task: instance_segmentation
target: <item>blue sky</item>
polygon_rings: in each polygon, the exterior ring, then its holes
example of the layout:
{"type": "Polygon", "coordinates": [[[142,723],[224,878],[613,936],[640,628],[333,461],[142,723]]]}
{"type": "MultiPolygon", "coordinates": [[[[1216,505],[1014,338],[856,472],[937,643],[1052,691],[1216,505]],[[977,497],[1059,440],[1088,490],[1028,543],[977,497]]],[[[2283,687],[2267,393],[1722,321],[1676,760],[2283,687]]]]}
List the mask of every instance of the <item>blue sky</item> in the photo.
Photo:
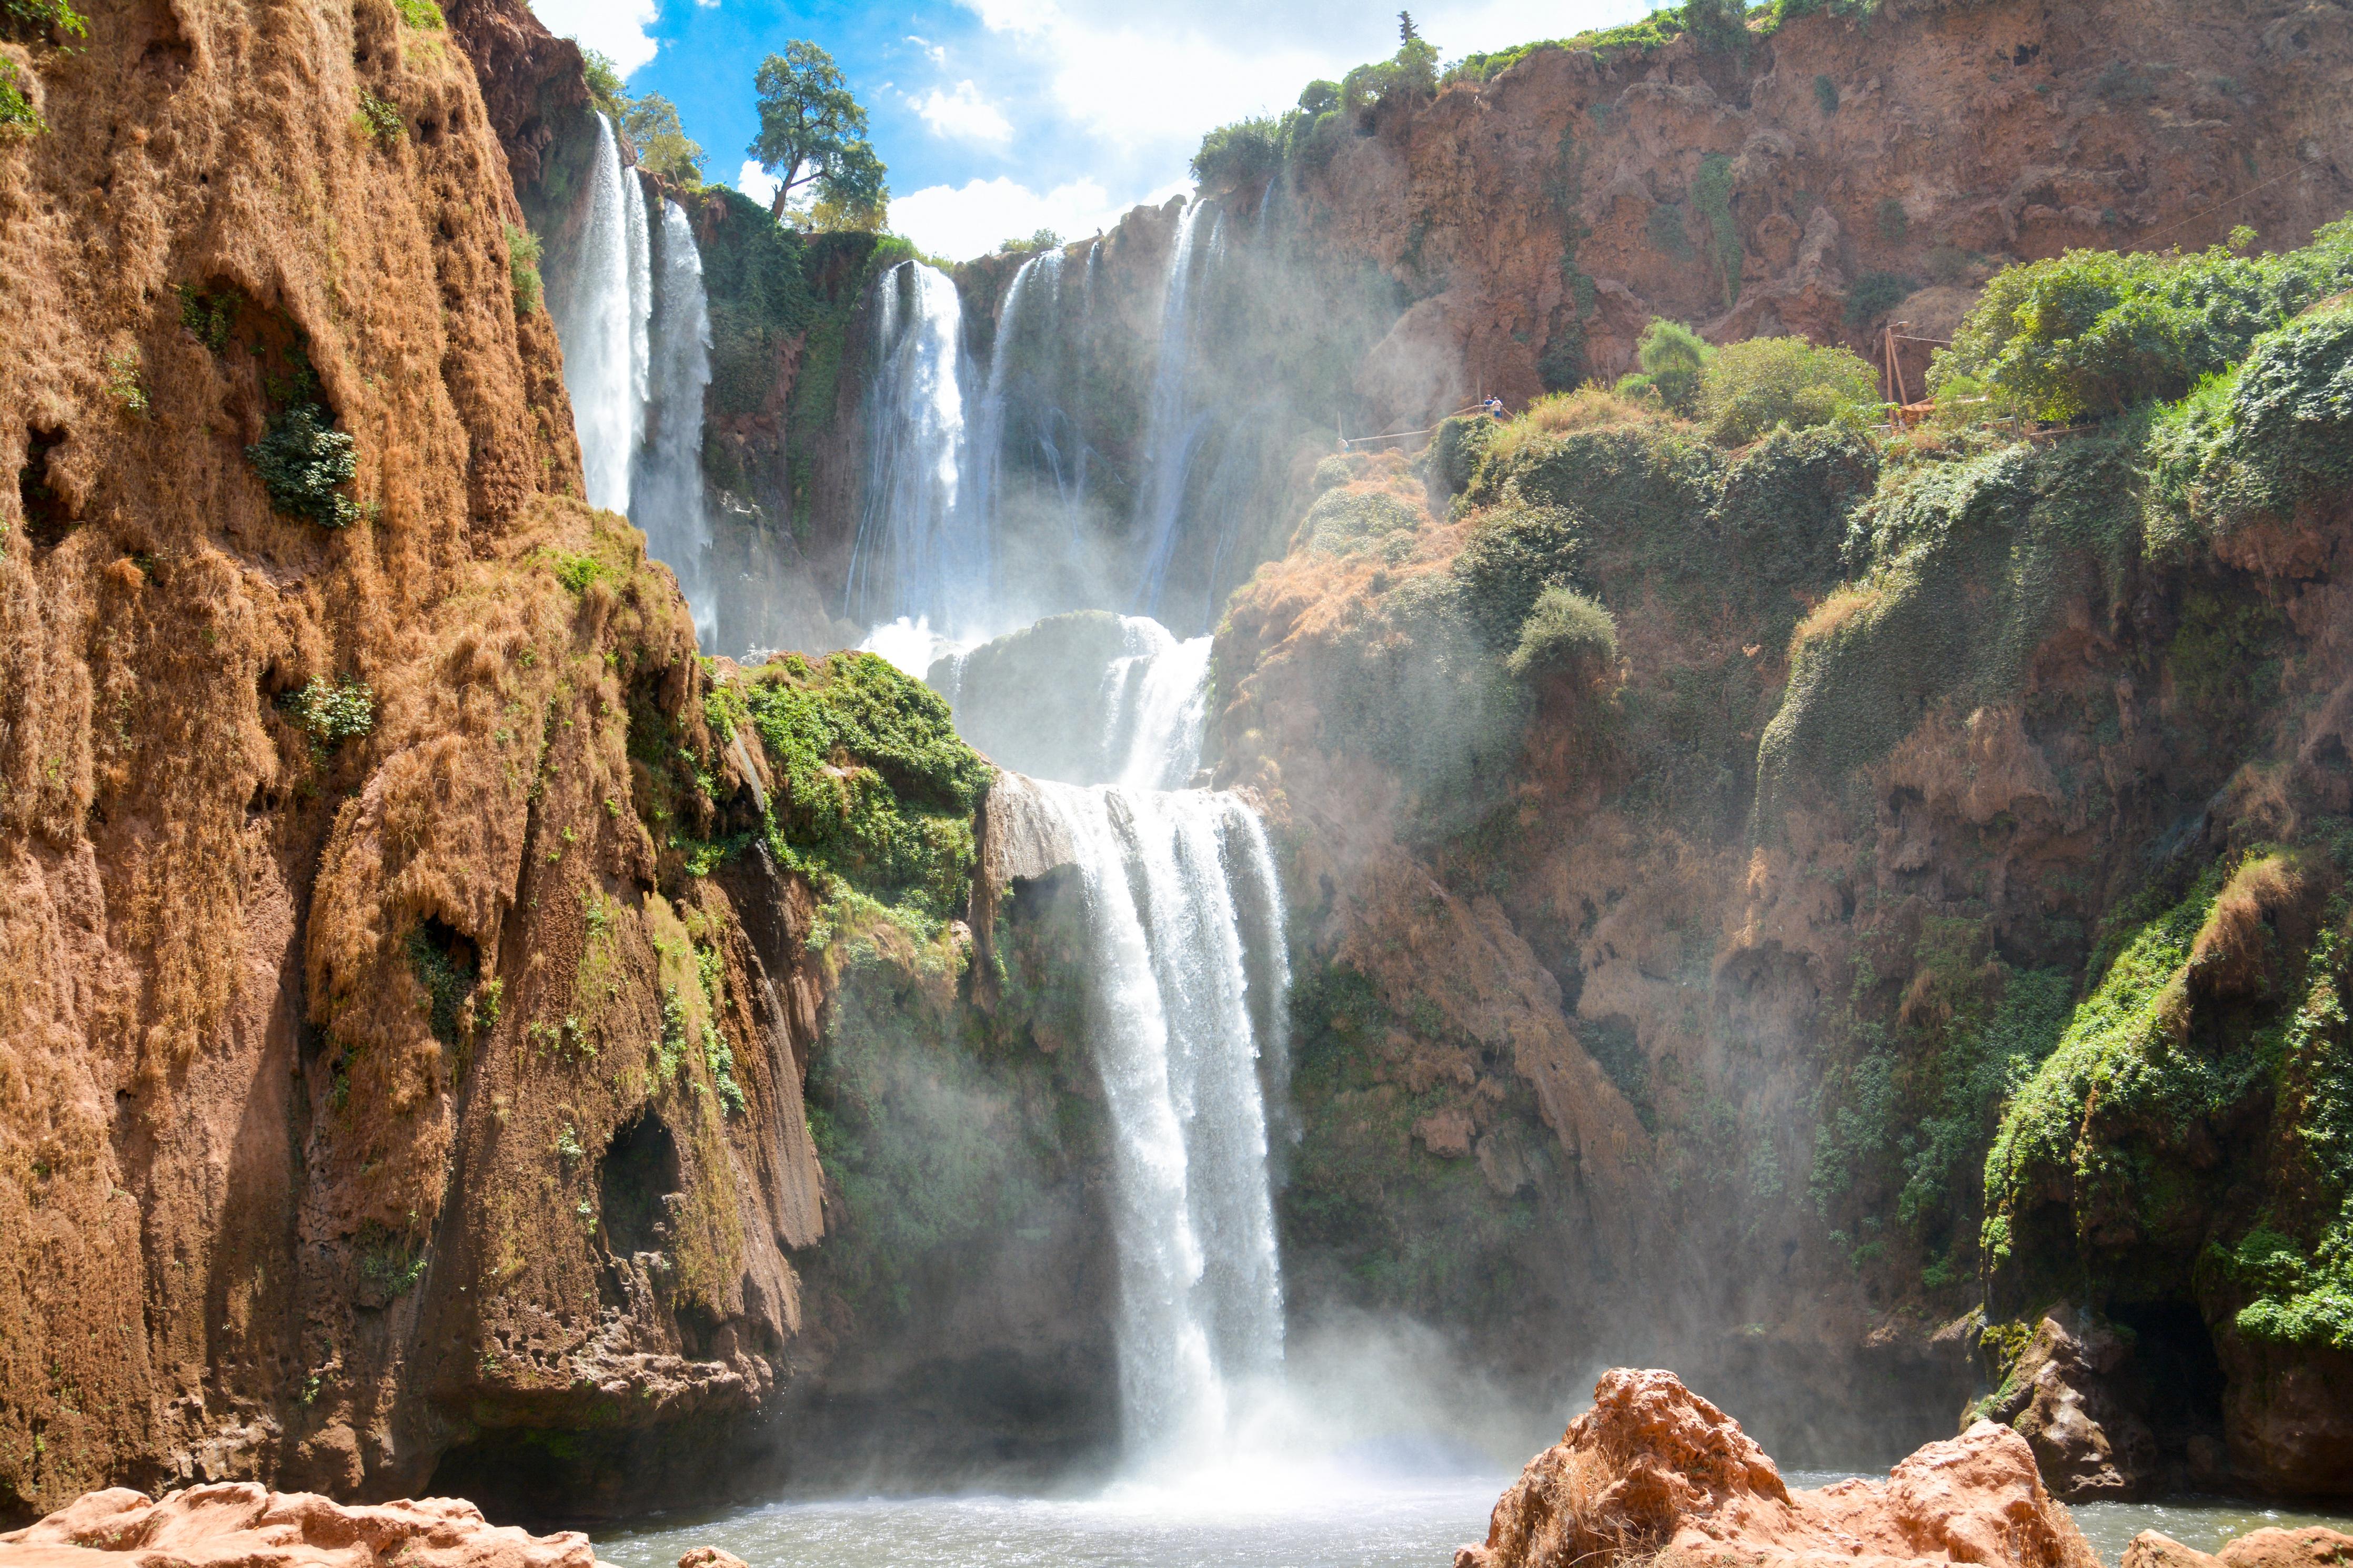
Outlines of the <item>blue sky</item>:
{"type": "MultiPolygon", "coordinates": [[[[790,38],[808,38],[831,52],[871,115],[872,141],[890,169],[892,226],[933,252],[961,259],[1045,226],[1073,237],[1107,226],[1127,207],[1187,188],[1186,163],[1206,129],[1244,115],[1286,109],[1306,82],[1395,50],[1395,6],[1306,0],[924,0],[884,5],[812,0],[533,0],[546,25],[616,58],[635,91],[659,90],[678,103],[687,130],[707,151],[706,177],[761,192],[758,170],[743,168],[754,124],[751,79],[761,58],[790,38]]],[[[1651,0],[1437,0],[1415,10],[1416,24],[1447,58],[1629,19],[1649,9],[1651,0]]]]}

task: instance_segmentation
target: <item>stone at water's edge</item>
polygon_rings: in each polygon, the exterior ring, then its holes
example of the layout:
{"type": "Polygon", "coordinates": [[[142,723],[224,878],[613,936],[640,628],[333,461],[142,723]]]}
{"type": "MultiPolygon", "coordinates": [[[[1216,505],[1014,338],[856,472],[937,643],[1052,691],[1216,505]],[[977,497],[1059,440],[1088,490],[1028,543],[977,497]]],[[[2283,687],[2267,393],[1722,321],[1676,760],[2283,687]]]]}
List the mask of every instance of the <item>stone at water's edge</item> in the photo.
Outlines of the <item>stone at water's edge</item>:
{"type": "Polygon", "coordinates": [[[2027,1440],[2012,1429],[1982,1421],[1958,1437],[1925,1446],[1896,1466],[1885,1481],[1847,1480],[1816,1491],[1789,1491],[1772,1461],[1734,1420],[1663,1370],[1612,1369],[1596,1385],[1594,1408],[1571,1422],[1561,1443],[1537,1456],[1496,1504],[1486,1542],[1460,1549],[1454,1568],[1604,1568],[1622,1559],[1672,1551],[1681,1562],[1728,1568],[1799,1559],[1868,1559],[1883,1563],[1974,1563],[1991,1568],[2097,1568],[2098,1559],[2070,1517],[2042,1486],[2027,1440]]]}
{"type": "Polygon", "coordinates": [[[588,1539],[575,1531],[536,1536],[515,1527],[492,1527],[474,1504],[455,1498],[347,1506],[313,1493],[278,1493],[248,1481],[195,1486],[156,1501],[137,1491],[119,1488],[90,1492],[29,1527],[0,1537],[0,1568],[105,1568],[129,1560],[144,1568],[599,1568],[588,1539]]]}
{"type": "Polygon", "coordinates": [[[2154,1531],[2144,1531],[2134,1538],[2123,1554],[2122,1568],[2339,1568],[2353,1563],[2353,1536],[2317,1526],[2295,1529],[2264,1528],[2225,1542],[2215,1554],[2204,1553],[2154,1531]]]}
{"type": "Polygon", "coordinates": [[[743,1560],[722,1549],[708,1544],[691,1549],[678,1560],[678,1568],[749,1568],[743,1560]]]}

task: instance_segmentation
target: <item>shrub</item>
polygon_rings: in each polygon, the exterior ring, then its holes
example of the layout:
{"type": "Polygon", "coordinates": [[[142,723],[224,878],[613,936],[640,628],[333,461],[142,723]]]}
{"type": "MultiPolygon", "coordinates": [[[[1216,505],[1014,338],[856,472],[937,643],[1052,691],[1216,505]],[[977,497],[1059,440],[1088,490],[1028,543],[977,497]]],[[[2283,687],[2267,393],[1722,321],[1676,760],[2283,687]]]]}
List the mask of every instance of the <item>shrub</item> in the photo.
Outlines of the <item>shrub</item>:
{"type": "Polygon", "coordinates": [[[210,295],[187,285],[174,285],[181,300],[180,323],[215,355],[223,353],[227,346],[242,300],[237,289],[229,288],[210,295]]]}
{"type": "Polygon", "coordinates": [[[28,136],[42,133],[47,129],[46,122],[24,90],[14,62],[0,58],[0,141],[14,136],[28,136]]]}
{"type": "Polygon", "coordinates": [[[1809,428],[1874,410],[1879,405],[1875,374],[1866,361],[1841,346],[1819,347],[1799,337],[1753,339],[1722,347],[1704,370],[1697,410],[1712,439],[1729,447],[1745,446],[1775,427],[1809,428]]]}
{"type": "Polygon", "coordinates": [[[269,419],[263,440],[247,447],[247,457],[261,479],[275,510],[286,516],[306,519],[329,527],[343,527],[360,517],[359,507],[336,491],[357,472],[353,437],[332,428],[325,411],[314,403],[298,403],[269,419]]]}
{"type": "Polygon", "coordinates": [[[625,82],[616,64],[610,58],[596,50],[584,47],[582,50],[585,80],[594,107],[619,123],[626,118],[629,105],[625,82]]]}
{"type": "Polygon", "coordinates": [[[23,42],[41,42],[55,36],[87,37],[87,18],[74,9],[69,0],[0,0],[0,35],[23,42]]]}
{"type": "Polygon", "coordinates": [[[331,749],[345,741],[364,737],[374,730],[375,702],[371,688],[356,678],[334,681],[322,676],[278,698],[279,706],[323,749],[331,749]]]}
{"type": "Polygon", "coordinates": [[[1913,292],[1913,280],[1899,274],[1883,271],[1868,271],[1857,278],[1848,291],[1845,313],[1846,324],[1852,328],[1866,328],[1883,318],[1913,292]]]}
{"type": "MultiPolygon", "coordinates": [[[[1430,472],[1448,495],[1459,494],[1469,486],[1473,472],[1500,429],[1504,428],[1486,415],[1455,416],[1440,422],[1433,437],[1430,453],[1430,472]]],[[[1323,465],[1319,465],[1317,481],[1321,486],[1323,465]]]]}
{"type": "Polygon", "coordinates": [[[1817,74],[1813,83],[1813,94],[1822,113],[1826,115],[1834,114],[1840,107],[1840,95],[1834,79],[1827,74],[1817,74]]]}
{"type": "Polygon", "coordinates": [[[1507,659],[1507,668],[1517,677],[1581,667],[1602,667],[1616,662],[1618,643],[1614,619],[1606,608],[1592,599],[1563,586],[1548,586],[1540,593],[1522,626],[1517,645],[1507,659]]]}
{"type": "Polygon", "coordinates": [[[530,229],[501,222],[510,252],[511,284],[515,312],[519,316],[528,316],[537,310],[543,299],[543,281],[537,266],[543,255],[542,242],[530,229]]]}
{"type": "Polygon", "coordinates": [[[1687,325],[1654,317],[1637,342],[1637,359],[1641,370],[1621,378],[1614,390],[1620,398],[1653,398],[1670,411],[1688,416],[1694,405],[1704,368],[1716,351],[1687,325]]]}
{"type": "Polygon", "coordinates": [[[2225,370],[2247,354],[2255,339],[2323,298],[2353,287],[2353,219],[2342,219],[2317,231],[2311,245],[2282,255],[2245,256],[2221,246],[2193,255],[2073,250],[2058,258],[2006,268],[1997,275],[1929,374],[1932,389],[1963,374],[2001,390],[2040,418],[2054,421],[2104,416],[2148,402],[2179,398],[2206,376],[2225,370]]]}
{"type": "Polygon", "coordinates": [[[1583,520],[1564,506],[1507,503],[1492,510],[1451,564],[1464,616],[1493,649],[1512,648],[1520,639],[1522,628],[1546,589],[1574,587],[1585,545],[1583,520]]]}
{"type": "Polygon", "coordinates": [[[445,18],[435,0],[394,0],[395,7],[405,26],[420,30],[443,30],[446,26],[445,18]]]}
{"type": "Polygon", "coordinates": [[[1879,201],[1874,209],[1874,224],[1883,237],[1891,242],[1900,242],[1907,237],[1909,229],[1909,216],[1900,200],[1891,196],[1879,201]]]}
{"type": "Polygon", "coordinates": [[[406,132],[405,120],[397,105],[363,88],[360,92],[358,118],[361,127],[381,145],[388,147],[403,139],[406,132]]]}
{"type": "Polygon", "coordinates": [[[140,356],[134,349],[108,354],[104,361],[107,391],[127,413],[144,416],[150,405],[142,382],[140,356]]]}

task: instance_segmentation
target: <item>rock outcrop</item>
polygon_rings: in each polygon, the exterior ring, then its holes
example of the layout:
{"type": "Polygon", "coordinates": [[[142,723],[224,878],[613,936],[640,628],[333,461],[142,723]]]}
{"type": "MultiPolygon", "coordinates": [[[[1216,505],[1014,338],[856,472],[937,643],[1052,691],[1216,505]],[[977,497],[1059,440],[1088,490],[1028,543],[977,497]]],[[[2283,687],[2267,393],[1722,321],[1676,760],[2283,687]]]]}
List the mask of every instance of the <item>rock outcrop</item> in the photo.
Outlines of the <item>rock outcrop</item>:
{"type": "Polygon", "coordinates": [[[2097,1568],[2098,1559],[2063,1508],[2044,1491],[2026,1441],[2010,1428],[1982,1421],[1957,1438],[1926,1446],[1894,1467],[1885,1481],[1846,1480],[1815,1491],[1788,1489],[1772,1461],[1734,1420],[1664,1371],[1613,1369],[1598,1380],[1593,1407],[1570,1424],[1560,1444],[1536,1457],[1496,1505],[1486,1542],[1459,1550],[1455,1568],[1559,1568],[1652,1559],[1736,1567],[1785,1563],[1975,1563],[1992,1568],[2097,1568]]]}
{"type": "Polygon", "coordinates": [[[2341,1568],[2353,1562],[2353,1536],[2318,1526],[2259,1529],[2223,1543],[2215,1553],[2201,1552],[2153,1531],[2143,1531],[2128,1543],[2122,1558],[2122,1568],[2341,1568]]]}
{"type": "Polygon", "coordinates": [[[2156,1439],[2144,1416],[2120,1399],[2133,1347],[2113,1326],[2062,1304],[2044,1315],[2009,1375],[2004,1390],[1986,1409],[1987,1415],[2010,1426],[2028,1437],[2045,1483],[2064,1500],[2125,1500],[2144,1494],[2158,1481],[2156,1439]]]}
{"type": "Polygon", "coordinates": [[[123,1488],[90,1492],[23,1530],[0,1536],[0,1563],[9,1568],[102,1568],[129,1562],[149,1568],[596,1568],[588,1537],[572,1531],[537,1537],[514,1527],[491,1527],[473,1503],[439,1498],[348,1507],[314,1493],[280,1494],[247,1481],[190,1487],[158,1500],[123,1488]]]}

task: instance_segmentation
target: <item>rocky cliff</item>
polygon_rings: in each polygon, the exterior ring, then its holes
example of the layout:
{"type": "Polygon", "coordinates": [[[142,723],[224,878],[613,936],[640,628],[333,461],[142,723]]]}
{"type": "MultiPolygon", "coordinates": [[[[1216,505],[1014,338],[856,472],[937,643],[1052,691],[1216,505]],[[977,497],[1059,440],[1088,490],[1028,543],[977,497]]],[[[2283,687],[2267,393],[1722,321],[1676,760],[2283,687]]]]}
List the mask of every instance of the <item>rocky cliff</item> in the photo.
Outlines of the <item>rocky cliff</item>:
{"type": "Polygon", "coordinates": [[[684,1433],[763,1406],[802,1310],[787,1253],[823,1227],[799,1090],[815,995],[778,947],[762,957],[719,887],[681,869],[729,776],[702,710],[706,678],[674,586],[629,530],[584,509],[553,333],[513,246],[522,225],[498,132],[530,140],[511,80],[486,94],[465,48],[431,6],[192,4],[97,5],[82,38],[53,31],[10,45],[47,129],[0,143],[3,445],[18,477],[0,504],[0,602],[11,677],[0,700],[0,1514],[23,1515],[92,1485],[259,1477],[371,1498],[420,1490],[448,1458],[552,1429],[596,1434],[561,1459],[592,1500],[599,1467],[656,1430],[672,1466],[694,1463],[684,1433]]]}

